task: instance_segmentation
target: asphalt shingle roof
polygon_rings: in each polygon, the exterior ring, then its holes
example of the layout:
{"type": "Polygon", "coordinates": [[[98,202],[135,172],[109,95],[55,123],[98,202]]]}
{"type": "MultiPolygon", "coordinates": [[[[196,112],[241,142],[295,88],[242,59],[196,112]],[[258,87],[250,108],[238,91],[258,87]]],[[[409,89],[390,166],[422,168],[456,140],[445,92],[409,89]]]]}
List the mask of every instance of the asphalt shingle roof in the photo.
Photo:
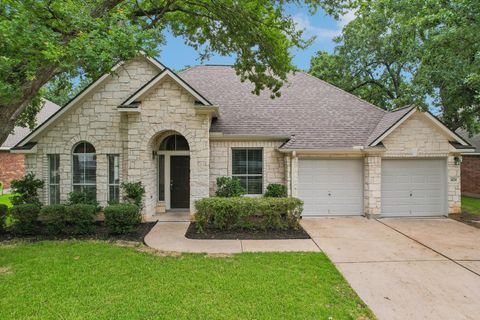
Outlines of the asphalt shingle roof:
{"type": "Polygon", "coordinates": [[[409,107],[405,107],[391,112],[385,113],[383,117],[380,120],[375,128],[372,132],[367,140],[366,144],[369,145],[382,135],[383,133],[389,129],[415,107],[410,105],[409,107]]]}
{"type": "MultiPolygon", "coordinates": [[[[33,130],[26,128],[16,126],[11,134],[7,138],[0,148],[3,149],[10,149],[13,147],[24,138],[33,130]]],[[[53,114],[60,109],[60,106],[48,100],[44,100],[45,103],[41,110],[37,113],[36,118],[36,123],[37,127],[49,118],[53,114]]]]}
{"type": "Polygon", "coordinates": [[[191,85],[201,94],[220,109],[220,118],[212,123],[211,131],[227,134],[258,135],[296,137],[283,146],[283,148],[310,149],[325,149],[348,148],[355,146],[363,146],[386,113],[385,111],[317,78],[302,72],[289,75],[288,81],[281,90],[282,96],[271,100],[269,91],[262,92],[259,96],[252,94],[253,84],[246,82],[242,83],[231,66],[207,66],[194,66],[178,75],[191,85]]]}
{"type": "Polygon", "coordinates": [[[475,152],[480,152],[480,134],[475,135],[471,136],[465,130],[461,129],[457,129],[456,132],[459,135],[466,140],[476,149],[475,152]]]}

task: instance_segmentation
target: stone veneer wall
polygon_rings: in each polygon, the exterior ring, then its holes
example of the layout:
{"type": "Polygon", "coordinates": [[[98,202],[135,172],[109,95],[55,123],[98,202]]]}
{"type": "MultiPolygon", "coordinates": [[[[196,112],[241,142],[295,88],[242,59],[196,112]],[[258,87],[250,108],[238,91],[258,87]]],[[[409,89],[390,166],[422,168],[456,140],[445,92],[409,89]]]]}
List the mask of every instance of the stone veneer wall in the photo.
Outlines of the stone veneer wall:
{"type": "Polygon", "coordinates": [[[214,195],[216,186],[216,178],[222,176],[231,176],[232,172],[232,154],[231,152],[232,148],[263,148],[263,187],[265,191],[267,185],[271,183],[279,183],[284,184],[286,183],[285,174],[285,167],[284,156],[285,155],[275,150],[284,142],[278,141],[234,141],[212,140],[210,142],[210,195],[214,195]]]}
{"type": "Polygon", "coordinates": [[[445,158],[447,162],[447,183],[448,214],[455,214],[461,212],[460,166],[455,164],[454,157],[461,155],[458,153],[454,153],[453,148],[449,143],[448,137],[438,128],[433,125],[426,115],[416,112],[407,120],[382,141],[387,150],[381,157],[386,158],[445,158]]]}
{"type": "Polygon", "coordinates": [[[464,155],[462,158],[461,171],[461,175],[462,179],[461,184],[461,190],[462,194],[480,197],[480,155],[464,155]]]}
{"type": "Polygon", "coordinates": [[[7,151],[0,151],[0,180],[4,185],[4,189],[9,189],[10,187],[11,181],[16,179],[20,179],[24,176],[25,172],[25,163],[24,165],[25,157],[23,154],[14,154],[7,151]]]}
{"type": "MultiPolygon", "coordinates": [[[[107,79],[91,93],[84,98],[45,131],[37,140],[37,154],[26,154],[26,171],[33,171],[41,179],[47,181],[48,173],[47,154],[60,154],[60,180],[61,200],[65,201],[72,188],[72,172],[71,154],[73,146],[80,141],[87,141],[93,144],[96,149],[97,159],[97,198],[101,205],[107,205],[108,183],[107,154],[119,154],[121,163],[121,180],[139,180],[141,176],[128,174],[128,167],[126,163],[128,140],[127,136],[128,120],[128,115],[120,113],[117,108],[124,100],[154,76],[161,71],[143,57],[139,57],[126,63],[116,70],[115,74],[107,79]]],[[[41,193],[42,199],[47,203],[47,192],[48,188],[44,188],[41,193]]]]}
{"type": "Polygon", "coordinates": [[[381,214],[381,170],[382,160],[381,156],[377,155],[372,156],[368,155],[364,159],[364,212],[367,216],[372,217],[377,216],[381,214]]]}

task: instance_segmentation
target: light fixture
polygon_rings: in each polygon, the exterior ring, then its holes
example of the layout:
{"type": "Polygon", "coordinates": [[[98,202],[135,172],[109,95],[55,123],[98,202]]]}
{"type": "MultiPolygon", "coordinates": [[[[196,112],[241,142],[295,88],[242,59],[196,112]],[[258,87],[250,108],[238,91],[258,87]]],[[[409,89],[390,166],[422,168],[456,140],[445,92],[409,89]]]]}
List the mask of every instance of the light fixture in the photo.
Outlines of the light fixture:
{"type": "Polygon", "coordinates": [[[460,165],[462,161],[462,158],[458,156],[455,156],[454,159],[454,164],[456,165],[460,165]]]}
{"type": "Polygon", "coordinates": [[[152,152],[152,159],[155,159],[156,155],[156,151],[154,149],[152,152]]]}

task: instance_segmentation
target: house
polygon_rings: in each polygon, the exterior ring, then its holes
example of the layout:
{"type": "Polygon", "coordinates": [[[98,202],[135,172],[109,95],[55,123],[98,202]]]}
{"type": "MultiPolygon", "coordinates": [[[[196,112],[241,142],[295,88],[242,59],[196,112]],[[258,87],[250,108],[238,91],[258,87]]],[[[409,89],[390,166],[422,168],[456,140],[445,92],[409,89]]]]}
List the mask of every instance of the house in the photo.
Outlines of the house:
{"type": "Polygon", "coordinates": [[[450,130],[430,113],[408,107],[391,112],[387,112],[304,72],[291,73],[280,98],[272,99],[267,91],[258,96],[251,94],[253,86],[247,82],[242,83],[231,66],[197,66],[177,74],[150,57],[140,56],[130,61],[119,63],[111,72],[98,79],[18,144],[15,151],[26,155],[26,168],[47,182],[47,186],[42,195],[46,203],[65,201],[72,190],[89,190],[102,205],[119,198],[119,186],[122,181],[142,181],[146,190],[143,214],[147,217],[166,210],[193,208],[194,200],[214,195],[216,178],[222,176],[238,177],[249,195],[260,195],[271,182],[287,184],[289,194],[304,199],[304,215],[429,216],[437,216],[460,212],[460,153],[472,149],[468,142],[450,130]]]}
{"type": "Polygon", "coordinates": [[[461,190],[463,195],[476,197],[480,197],[480,134],[474,135],[476,136],[469,137],[468,133],[461,129],[456,132],[466,139],[476,150],[472,153],[466,153],[462,154],[461,177],[462,175],[461,190]]]}
{"type": "MultiPolygon", "coordinates": [[[[16,126],[13,132],[9,135],[4,143],[0,147],[0,180],[4,185],[4,189],[8,190],[12,180],[19,179],[23,177],[25,173],[24,160],[24,154],[18,154],[10,153],[10,149],[27,136],[32,131],[28,128],[16,126]]],[[[42,109],[38,113],[36,116],[36,125],[38,126],[51,116],[53,114],[60,109],[60,106],[48,100],[44,100],[42,109]]]]}

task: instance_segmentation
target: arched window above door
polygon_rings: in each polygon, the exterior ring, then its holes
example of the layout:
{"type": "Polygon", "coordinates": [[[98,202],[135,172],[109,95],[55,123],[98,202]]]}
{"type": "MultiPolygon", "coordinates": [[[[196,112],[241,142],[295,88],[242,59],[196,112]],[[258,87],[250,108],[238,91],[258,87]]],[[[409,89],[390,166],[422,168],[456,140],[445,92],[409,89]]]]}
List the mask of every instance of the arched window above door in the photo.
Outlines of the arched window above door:
{"type": "Polygon", "coordinates": [[[189,150],[189,146],[187,141],[182,135],[174,134],[165,138],[160,145],[160,146],[159,150],[164,151],[187,151],[189,150]]]}

